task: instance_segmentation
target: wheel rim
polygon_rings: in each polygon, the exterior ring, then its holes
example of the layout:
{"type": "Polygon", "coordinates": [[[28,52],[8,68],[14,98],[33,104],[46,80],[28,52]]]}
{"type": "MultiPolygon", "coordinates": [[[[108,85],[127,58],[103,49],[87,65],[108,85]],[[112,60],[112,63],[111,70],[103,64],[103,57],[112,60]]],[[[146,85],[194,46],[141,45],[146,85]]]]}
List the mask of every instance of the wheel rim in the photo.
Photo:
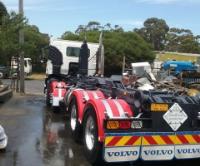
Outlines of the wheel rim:
{"type": "Polygon", "coordinates": [[[71,119],[70,117],[71,121],[70,119],[71,128],[74,132],[75,129],[77,124],[77,113],[76,106],[75,103],[72,107],[71,112],[71,119]]]}
{"type": "Polygon", "coordinates": [[[95,138],[95,124],[94,120],[91,116],[89,117],[88,118],[86,124],[85,135],[85,139],[86,145],[89,150],[92,150],[94,148],[95,138]]]}

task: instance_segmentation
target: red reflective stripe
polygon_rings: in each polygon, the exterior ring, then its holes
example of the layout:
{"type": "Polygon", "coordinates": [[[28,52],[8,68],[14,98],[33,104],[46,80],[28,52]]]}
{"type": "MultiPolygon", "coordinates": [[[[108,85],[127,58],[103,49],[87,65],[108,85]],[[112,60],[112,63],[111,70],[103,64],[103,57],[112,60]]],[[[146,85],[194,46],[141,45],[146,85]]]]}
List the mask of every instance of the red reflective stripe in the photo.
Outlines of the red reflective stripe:
{"type": "Polygon", "coordinates": [[[125,145],[132,145],[141,137],[138,136],[134,136],[132,137],[127,141],[125,145]]]}
{"type": "Polygon", "coordinates": [[[188,141],[184,136],[185,135],[177,135],[177,136],[182,143],[186,144],[190,143],[188,141]]]}
{"type": "Polygon", "coordinates": [[[174,144],[170,138],[166,135],[167,136],[161,136],[161,137],[165,142],[167,144],[174,144]]]}
{"type": "Polygon", "coordinates": [[[149,144],[156,145],[158,143],[151,137],[153,136],[145,136],[145,138],[148,142],[149,144]]]}
{"type": "Polygon", "coordinates": [[[194,135],[192,136],[198,144],[199,142],[200,144],[200,136],[198,135],[194,135]]]}
{"type": "Polygon", "coordinates": [[[58,91],[59,90],[55,89],[53,91],[53,96],[56,97],[58,96],[58,91]]]}
{"type": "Polygon", "coordinates": [[[115,137],[106,145],[108,146],[112,146],[116,145],[116,143],[123,137],[121,136],[117,137],[115,137]]]}

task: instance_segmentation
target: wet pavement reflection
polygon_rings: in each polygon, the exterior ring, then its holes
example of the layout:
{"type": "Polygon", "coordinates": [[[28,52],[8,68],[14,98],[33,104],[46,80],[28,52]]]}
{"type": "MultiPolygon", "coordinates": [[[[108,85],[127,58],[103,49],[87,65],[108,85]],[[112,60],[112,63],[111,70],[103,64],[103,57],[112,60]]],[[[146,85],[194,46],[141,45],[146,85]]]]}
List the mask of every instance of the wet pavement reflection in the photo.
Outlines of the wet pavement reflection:
{"type": "MultiPolygon", "coordinates": [[[[68,116],[64,111],[54,112],[51,110],[46,108],[45,103],[45,97],[36,95],[34,96],[15,96],[6,103],[0,106],[0,122],[4,127],[9,139],[8,146],[6,152],[0,152],[0,166],[89,166],[91,165],[87,162],[83,153],[83,145],[75,143],[71,136],[69,128],[69,120],[68,116]]],[[[182,161],[180,162],[166,162],[143,163],[141,162],[136,165],[176,165],[189,165],[190,161],[182,161]]],[[[113,166],[135,165],[135,163],[121,163],[119,164],[108,164],[113,166]]]]}

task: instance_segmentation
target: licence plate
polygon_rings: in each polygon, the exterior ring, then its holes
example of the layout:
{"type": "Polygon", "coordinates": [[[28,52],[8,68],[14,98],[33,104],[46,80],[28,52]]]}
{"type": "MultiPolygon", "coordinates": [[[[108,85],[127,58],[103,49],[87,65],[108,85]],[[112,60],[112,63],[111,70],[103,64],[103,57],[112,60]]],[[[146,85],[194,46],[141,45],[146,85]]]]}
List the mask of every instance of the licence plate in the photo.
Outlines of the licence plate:
{"type": "Polygon", "coordinates": [[[139,129],[143,127],[143,125],[142,121],[132,121],[131,126],[132,129],[139,129]]]}

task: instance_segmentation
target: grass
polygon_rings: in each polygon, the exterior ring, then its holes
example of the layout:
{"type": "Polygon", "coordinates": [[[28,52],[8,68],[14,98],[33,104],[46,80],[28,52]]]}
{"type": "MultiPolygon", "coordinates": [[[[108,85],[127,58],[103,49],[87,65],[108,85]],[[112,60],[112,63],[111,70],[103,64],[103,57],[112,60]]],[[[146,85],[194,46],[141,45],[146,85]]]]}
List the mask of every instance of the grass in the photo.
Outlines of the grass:
{"type": "Polygon", "coordinates": [[[33,73],[25,78],[27,79],[25,80],[44,80],[46,76],[45,73],[33,73]]]}
{"type": "Polygon", "coordinates": [[[190,56],[184,55],[173,53],[159,53],[158,55],[157,53],[158,60],[161,61],[173,60],[182,61],[186,61],[197,62],[197,57],[195,56],[190,56]]]}

